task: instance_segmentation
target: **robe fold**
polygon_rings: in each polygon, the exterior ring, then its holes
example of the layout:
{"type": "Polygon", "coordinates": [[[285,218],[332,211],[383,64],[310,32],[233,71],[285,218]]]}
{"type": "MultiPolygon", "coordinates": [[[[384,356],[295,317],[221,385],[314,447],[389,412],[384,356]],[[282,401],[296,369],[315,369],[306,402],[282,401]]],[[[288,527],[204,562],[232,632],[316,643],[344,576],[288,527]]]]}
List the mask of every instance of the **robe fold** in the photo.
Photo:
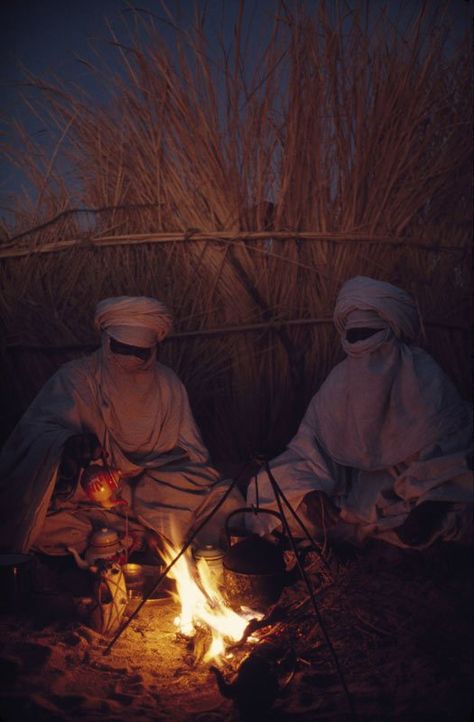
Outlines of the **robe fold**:
{"type": "MultiPolygon", "coordinates": [[[[106,511],[88,501],[79,486],[72,499],[61,501],[53,496],[65,441],[74,434],[94,433],[106,451],[108,464],[123,473],[123,495],[128,501],[129,525],[151,528],[177,543],[182,542],[189,530],[200,519],[200,509],[208,511],[226,490],[227,484],[212,465],[193,417],[185,388],[173,370],[157,362],[154,355],[145,363],[111,354],[108,335],[104,334],[102,347],[91,356],[70,362],[59,369],[43,387],[18,424],[4,447],[0,460],[0,545],[3,550],[26,551],[34,548],[53,554],[65,553],[67,545],[72,543],[81,551],[85,548],[91,526],[104,525],[124,530],[124,507],[106,511]]],[[[204,543],[216,543],[224,514],[243,503],[236,491],[202,533],[204,543]]]]}
{"type": "MultiPolygon", "coordinates": [[[[272,473],[292,505],[305,515],[304,496],[312,491],[324,491],[340,510],[339,532],[341,536],[359,541],[369,536],[380,537],[400,546],[405,545],[393,530],[400,527],[414,508],[425,501],[451,501],[452,507],[435,534],[445,539],[461,538],[472,513],[472,406],[460,397],[453,384],[431,356],[413,343],[419,328],[418,310],[410,295],[393,285],[364,277],[356,277],[345,283],[338,296],[333,319],[348,357],[334,368],[311,401],[297,433],[284,452],[270,463],[272,473]],[[365,339],[349,343],[347,331],[355,328],[369,328],[374,332],[365,339]]],[[[277,506],[266,471],[257,476],[259,505],[276,510],[277,506]]],[[[271,517],[263,515],[253,523],[256,531],[269,531],[277,522],[271,517]]],[[[256,486],[250,484],[247,503],[255,505],[257,501],[256,486]]]]}

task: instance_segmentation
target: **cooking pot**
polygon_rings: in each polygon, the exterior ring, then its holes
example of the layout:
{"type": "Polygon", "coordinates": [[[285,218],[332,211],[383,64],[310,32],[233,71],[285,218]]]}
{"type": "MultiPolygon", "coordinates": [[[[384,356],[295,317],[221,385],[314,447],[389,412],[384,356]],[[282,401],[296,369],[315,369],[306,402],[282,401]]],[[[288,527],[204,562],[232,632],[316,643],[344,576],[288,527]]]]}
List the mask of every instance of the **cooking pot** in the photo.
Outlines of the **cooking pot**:
{"type": "Polygon", "coordinates": [[[259,611],[264,611],[268,606],[277,601],[284,587],[294,581],[297,577],[297,569],[287,572],[284,557],[285,537],[282,535],[273,542],[256,534],[250,534],[241,541],[231,544],[230,520],[234,515],[248,512],[260,514],[270,514],[277,517],[281,523],[281,515],[271,510],[261,509],[257,511],[253,508],[245,507],[234,511],[226,518],[225,529],[229,546],[223,560],[224,578],[224,588],[228,599],[232,606],[246,606],[259,611]]]}
{"type": "Polygon", "coordinates": [[[203,559],[206,563],[211,577],[217,585],[222,584],[223,578],[223,566],[222,566],[224,554],[223,550],[213,545],[207,544],[194,550],[193,555],[196,563],[203,559]]]}
{"type": "Polygon", "coordinates": [[[140,598],[143,596],[143,592],[145,580],[144,570],[143,565],[135,563],[127,563],[122,566],[122,571],[124,575],[127,592],[129,599],[136,598],[136,597],[140,598]]]}
{"type": "Polygon", "coordinates": [[[14,553],[10,554],[0,554],[0,611],[5,612],[13,612],[25,609],[31,601],[33,570],[33,556],[27,554],[14,553]]]}

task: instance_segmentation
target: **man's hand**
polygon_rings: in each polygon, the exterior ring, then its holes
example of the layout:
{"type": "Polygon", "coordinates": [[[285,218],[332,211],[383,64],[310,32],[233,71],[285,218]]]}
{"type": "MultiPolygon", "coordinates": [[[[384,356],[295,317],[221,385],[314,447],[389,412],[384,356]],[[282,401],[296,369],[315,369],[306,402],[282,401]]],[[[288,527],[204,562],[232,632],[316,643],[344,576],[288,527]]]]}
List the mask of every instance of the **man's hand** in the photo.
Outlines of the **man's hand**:
{"type": "Polygon", "coordinates": [[[68,460],[84,468],[88,466],[91,461],[99,459],[103,454],[103,450],[95,434],[90,433],[78,434],[70,437],[65,443],[63,453],[63,459],[68,460]]]}

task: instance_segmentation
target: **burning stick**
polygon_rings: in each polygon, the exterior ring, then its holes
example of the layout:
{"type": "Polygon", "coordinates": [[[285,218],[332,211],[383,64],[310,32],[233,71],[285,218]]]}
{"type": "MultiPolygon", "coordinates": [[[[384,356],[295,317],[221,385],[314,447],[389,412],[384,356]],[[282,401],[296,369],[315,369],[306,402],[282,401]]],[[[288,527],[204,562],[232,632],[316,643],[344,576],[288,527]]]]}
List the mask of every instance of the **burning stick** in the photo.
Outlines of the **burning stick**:
{"type": "Polygon", "coordinates": [[[241,639],[233,645],[229,647],[229,651],[233,651],[241,647],[249,638],[257,630],[267,626],[274,625],[285,620],[287,616],[287,609],[277,604],[276,603],[267,613],[267,614],[259,619],[254,617],[249,621],[241,639]]]}
{"type": "Polygon", "coordinates": [[[117,632],[103,652],[104,657],[109,655],[113,646],[129,625],[136,617],[146,602],[159,588],[170,571],[178,562],[190,547],[196,537],[206,525],[230,494],[236,485],[238,480],[247,466],[248,466],[248,461],[236,476],[215,506],[204,519],[193,531],[182,547],[169,562],[153,587],[143,599],[125,623],[117,632]]]}
{"type": "MultiPolygon", "coordinates": [[[[203,623],[210,629],[212,636],[212,642],[204,657],[204,661],[223,655],[226,648],[226,640],[235,642],[241,639],[248,625],[250,617],[262,616],[250,610],[246,613],[238,614],[227,604],[216,582],[212,577],[204,560],[199,561],[197,567],[200,580],[200,584],[196,584],[192,568],[183,556],[174,567],[173,574],[176,580],[178,596],[181,607],[181,614],[174,622],[185,636],[194,636],[197,627],[203,623]]],[[[165,555],[165,559],[173,554],[171,547],[165,555]]]]}

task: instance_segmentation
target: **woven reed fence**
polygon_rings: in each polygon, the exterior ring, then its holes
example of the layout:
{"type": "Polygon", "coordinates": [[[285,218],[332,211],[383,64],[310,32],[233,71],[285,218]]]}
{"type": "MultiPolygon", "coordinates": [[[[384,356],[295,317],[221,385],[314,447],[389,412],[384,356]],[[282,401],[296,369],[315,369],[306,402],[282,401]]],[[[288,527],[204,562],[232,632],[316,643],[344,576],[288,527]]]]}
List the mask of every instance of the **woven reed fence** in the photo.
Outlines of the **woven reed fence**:
{"type": "Polygon", "coordinates": [[[177,319],[172,336],[162,346],[161,359],[175,369],[186,384],[196,416],[215,459],[237,461],[262,448],[274,454],[290,439],[310,398],[342,354],[331,319],[340,284],[354,275],[369,275],[398,284],[414,294],[425,324],[419,343],[433,353],[465,396],[471,394],[471,142],[469,38],[447,52],[448,18],[440,4],[436,18],[425,9],[400,30],[382,9],[367,25],[364,5],[343,13],[321,2],[313,15],[304,14],[297,4],[276,3],[272,27],[258,54],[246,55],[244,12],[236,17],[233,47],[224,49],[220,63],[211,52],[201,15],[190,33],[176,32],[176,47],[170,51],[151,18],[139,14],[128,44],[113,36],[122,71],[104,77],[112,98],[101,106],[74,91],[31,79],[42,100],[38,111],[57,135],[50,154],[23,133],[23,155],[16,148],[9,156],[27,173],[35,189],[33,197],[15,198],[14,222],[2,229],[0,303],[4,330],[2,388],[5,399],[5,434],[49,375],[64,361],[90,351],[99,343],[91,323],[96,302],[109,295],[144,294],[166,301],[177,319]]]}

